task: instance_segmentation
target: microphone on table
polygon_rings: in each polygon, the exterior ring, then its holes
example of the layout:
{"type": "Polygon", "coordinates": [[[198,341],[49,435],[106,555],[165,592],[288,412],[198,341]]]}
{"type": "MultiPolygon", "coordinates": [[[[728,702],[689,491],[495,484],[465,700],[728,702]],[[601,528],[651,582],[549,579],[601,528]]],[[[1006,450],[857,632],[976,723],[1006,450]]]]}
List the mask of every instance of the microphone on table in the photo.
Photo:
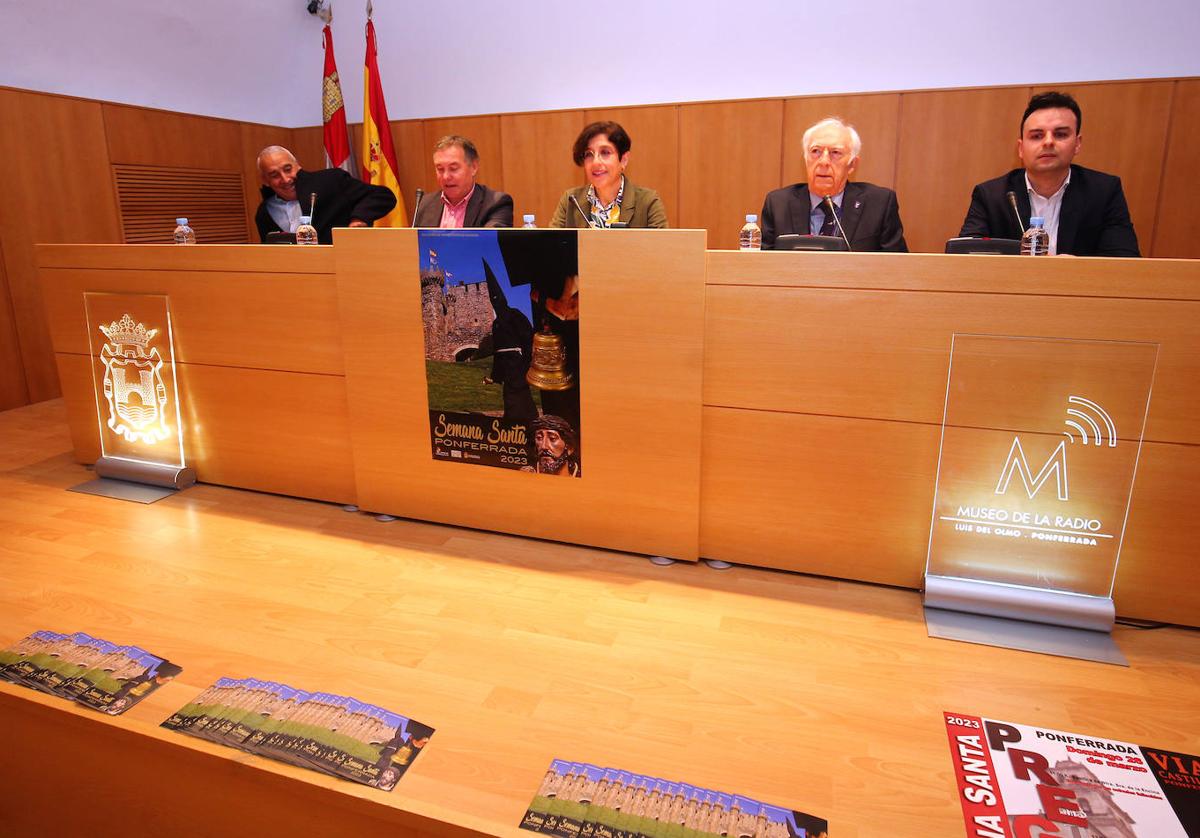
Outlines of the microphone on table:
{"type": "Polygon", "coordinates": [[[596,225],[588,214],[586,214],[573,194],[570,194],[569,198],[571,202],[582,217],[589,228],[595,228],[596,225]]]}
{"type": "Polygon", "coordinates": [[[1018,228],[1023,236],[1026,229],[1023,222],[1018,206],[1015,194],[1013,191],[1006,192],[1006,197],[1011,207],[1018,224],[1018,228]]]}
{"type": "Polygon", "coordinates": [[[830,196],[825,196],[824,201],[827,205],[828,209],[832,216],[839,233],[847,245],[848,252],[852,250],[851,246],[842,226],[837,213],[837,209],[830,196]]]}
{"type": "Polygon", "coordinates": [[[315,226],[314,222],[315,220],[315,204],[317,197],[317,193],[314,192],[310,194],[310,204],[309,223],[315,226]]]}
{"type": "Polygon", "coordinates": [[[416,221],[420,205],[425,193],[423,189],[417,188],[415,191],[415,200],[413,213],[411,227],[416,227],[416,221]]]}

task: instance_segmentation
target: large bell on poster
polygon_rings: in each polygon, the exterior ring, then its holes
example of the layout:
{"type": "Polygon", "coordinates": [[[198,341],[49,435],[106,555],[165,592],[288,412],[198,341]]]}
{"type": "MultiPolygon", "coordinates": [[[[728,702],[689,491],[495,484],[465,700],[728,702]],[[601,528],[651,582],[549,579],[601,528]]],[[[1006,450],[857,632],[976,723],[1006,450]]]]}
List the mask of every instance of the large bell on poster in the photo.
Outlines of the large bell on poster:
{"type": "Polygon", "coordinates": [[[566,368],[566,354],[562,337],[546,329],[533,336],[531,363],[526,375],[527,384],[542,390],[559,391],[571,389],[574,385],[574,377],[566,368]]]}

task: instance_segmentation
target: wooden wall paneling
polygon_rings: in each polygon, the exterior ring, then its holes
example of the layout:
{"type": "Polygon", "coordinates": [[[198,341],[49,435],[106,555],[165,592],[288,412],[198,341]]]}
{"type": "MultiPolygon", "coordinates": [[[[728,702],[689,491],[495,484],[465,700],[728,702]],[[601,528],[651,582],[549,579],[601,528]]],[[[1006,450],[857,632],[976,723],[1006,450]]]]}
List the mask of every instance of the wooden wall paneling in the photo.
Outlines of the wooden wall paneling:
{"type": "Polygon", "coordinates": [[[836,116],[853,125],[859,134],[863,147],[859,166],[852,179],[895,189],[897,151],[901,95],[897,93],[836,96],[822,96],[791,98],[784,100],[783,147],[783,172],[782,185],[807,181],[805,155],[802,146],[803,131],[825,117],[836,116]]]}
{"type": "Polygon", "coordinates": [[[0,367],[0,411],[11,409],[29,403],[29,393],[26,381],[24,366],[18,362],[21,357],[21,351],[16,327],[13,315],[12,296],[8,285],[3,253],[3,236],[0,234],[0,358],[7,359],[0,367]]]}
{"type": "Polygon", "coordinates": [[[680,105],[680,206],[677,225],[686,228],[706,228],[709,232],[708,247],[713,248],[736,248],[738,236],[746,214],[760,212],[766,193],[779,186],[782,160],[783,99],[680,105]]]}
{"type": "Polygon", "coordinates": [[[432,161],[433,145],[445,135],[456,134],[470,139],[475,145],[480,155],[478,181],[493,189],[508,191],[504,186],[503,156],[500,119],[498,115],[429,119],[423,121],[423,142],[420,148],[424,155],[424,168],[427,186],[422,187],[430,194],[438,188],[434,174],[432,161]]]}
{"type": "Polygon", "coordinates": [[[336,233],[337,265],[359,505],[373,511],[695,561],[698,541],[704,249],[703,232],[630,230],[616,236],[601,231],[579,230],[582,447],[582,478],[551,478],[510,470],[435,460],[432,455],[418,273],[417,234],[412,230],[368,231],[349,229],[336,233]],[[670,310],[669,323],[659,315],[670,310]]]}
{"type": "Polygon", "coordinates": [[[1013,87],[902,93],[896,185],[907,242],[911,251],[943,252],[946,239],[957,236],[967,212],[974,185],[1003,174],[1019,165],[1016,151],[1020,118],[1029,97],[1030,87],[1013,87]]]}
{"type": "Polygon", "coordinates": [[[665,204],[669,225],[679,228],[679,127],[677,106],[616,108],[585,111],[585,123],[609,120],[622,124],[632,141],[628,177],[635,184],[655,189],[665,204]]]}
{"type": "Polygon", "coordinates": [[[1196,184],[1200,183],[1200,121],[1200,78],[1176,81],[1170,120],[1170,129],[1152,248],[1147,237],[1139,232],[1139,241],[1144,255],[1148,252],[1157,257],[1200,258],[1200,213],[1196,205],[1196,184]]]}
{"type": "Polygon", "coordinates": [[[106,151],[102,106],[94,102],[0,88],[0,157],[6,193],[0,204],[0,231],[6,275],[29,399],[39,401],[56,397],[60,391],[37,276],[35,242],[119,242],[120,236],[113,183],[106,151]]]}
{"type": "Polygon", "coordinates": [[[585,113],[581,110],[540,113],[505,114],[501,117],[503,177],[504,189],[514,197],[516,219],[527,213],[535,213],[537,226],[548,226],[558,202],[564,191],[585,181],[582,172],[574,163],[571,154],[572,145],[584,125],[585,113]]]}
{"type": "Polygon", "coordinates": [[[195,233],[197,242],[204,244],[246,244],[249,234],[245,209],[247,202],[244,176],[241,172],[175,167],[113,164],[113,177],[116,184],[123,242],[133,244],[174,244],[173,233],[176,218],[185,217],[195,233]]]}
{"type": "MultiPolygon", "coordinates": [[[[423,189],[428,193],[436,188],[432,170],[431,151],[426,147],[423,120],[408,120],[406,121],[392,121],[390,125],[397,157],[397,164],[401,170],[397,174],[404,197],[405,204],[410,222],[415,200],[415,191],[418,187],[423,189]]],[[[362,126],[357,126],[360,133],[362,126]]]]}
{"type": "MultiPolygon", "coordinates": [[[[1077,99],[1083,114],[1082,146],[1075,160],[1080,165],[1120,176],[1143,256],[1150,255],[1156,222],[1160,184],[1166,159],[1166,145],[1174,81],[1147,81],[1124,83],[1109,82],[1063,86],[1077,99]]],[[[1034,91],[1046,89],[1038,85],[1034,91]]]]}
{"type": "MultiPolygon", "coordinates": [[[[323,130],[321,126],[292,129],[292,144],[289,148],[300,162],[302,167],[311,171],[326,168],[323,139],[323,130]]],[[[360,152],[356,141],[352,148],[356,157],[360,152]]]]}
{"type": "Polygon", "coordinates": [[[243,172],[240,124],[229,120],[160,111],[105,102],[102,106],[110,163],[173,166],[243,172]]]}
{"type": "MultiPolygon", "coordinates": [[[[249,243],[258,243],[259,239],[254,221],[255,214],[262,199],[260,189],[263,184],[257,164],[257,155],[264,148],[271,145],[280,145],[287,148],[300,159],[300,153],[295,146],[295,135],[292,129],[247,123],[241,123],[240,128],[240,156],[245,193],[248,239],[249,243]]],[[[299,129],[307,131],[312,129],[299,129]]]]}

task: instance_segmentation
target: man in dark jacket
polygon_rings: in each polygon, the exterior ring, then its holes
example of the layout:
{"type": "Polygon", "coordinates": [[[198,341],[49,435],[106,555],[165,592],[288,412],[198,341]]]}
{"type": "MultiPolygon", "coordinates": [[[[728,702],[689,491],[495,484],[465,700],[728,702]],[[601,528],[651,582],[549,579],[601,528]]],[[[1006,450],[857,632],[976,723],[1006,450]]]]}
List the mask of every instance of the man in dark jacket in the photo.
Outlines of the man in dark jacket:
{"type": "Polygon", "coordinates": [[[261,242],[265,242],[270,232],[295,232],[300,217],[313,213],[311,223],[317,229],[319,243],[332,244],[332,228],[371,226],[374,221],[388,214],[397,204],[396,196],[386,187],[367,184],[337,168],[311,172],[303,170],[293,154],[282,146],[268,146],[258,155],[258,166],[264,185],[262,189],[263,200],[257,211],[255,219],[261,242]]]}
{"type": "Polygon", "coordinates": [[[1071,164],[1081,145],[1081,110],[1073,97],[1058,91],[1033,95],[1022,118],[1017,151],[1023,167],[976,186],[959,236],[1019,239],[1031,216],[1042,217],[1050,239],[1050,253],[1083,256],[1140,256],[1140,251],[1119,177],[1071,164]]]}
{"type": "Polygon", "coordinates": [[[506,193],[491,189],[476,180],[480,160],[477,148],[471,140],[458,135],[449,135],[440,139],[434,147],[433,162],[440,191],[425,197],[415,212],[415,226],[434,228],[512,227],[514,206],[512,197],[506,193]]]}

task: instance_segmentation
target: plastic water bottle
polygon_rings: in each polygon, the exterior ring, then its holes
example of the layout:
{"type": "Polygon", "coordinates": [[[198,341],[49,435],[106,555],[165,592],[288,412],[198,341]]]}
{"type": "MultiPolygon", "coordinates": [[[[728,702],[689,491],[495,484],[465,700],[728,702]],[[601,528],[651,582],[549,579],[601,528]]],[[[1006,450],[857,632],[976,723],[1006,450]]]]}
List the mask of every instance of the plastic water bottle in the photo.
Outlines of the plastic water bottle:
{"type": "Polygon", "coordinates": [[[1021,255],[1044,256],[1049,254],[1049,234],[1044,228],[1044,218],[1035,216],[1030,218],[1029,226],[1021,238],[1021,255]]]}
{"type": "Polygon", "coordinates": [[[523,214],[523,228],[534,228],[536,227],[534,214],[523,214]]]}
{"type": "Polygon", "coordinates": [[[311,218],[308,216],[301,216],[299,225],[296,230],[296,244],[305,245],[314,245],[318,244],[318,235],[316,230],[311,224],[311,218]]]}
{"type": "Polygon", "coordinates": [[[188,224],[188,218],[181,217],[176,219],[177,225],[174,231],[174,244],[196,244],[196,238],[194,230],[188,224]]]}
{"type": "Polygon", "coordinates": [[[745,217],[745,225],[741,228],[740,235],[740,249],[754,251],[761,250],[761,231],[757,223],[757,215],[748,213],[745,217]]]}

